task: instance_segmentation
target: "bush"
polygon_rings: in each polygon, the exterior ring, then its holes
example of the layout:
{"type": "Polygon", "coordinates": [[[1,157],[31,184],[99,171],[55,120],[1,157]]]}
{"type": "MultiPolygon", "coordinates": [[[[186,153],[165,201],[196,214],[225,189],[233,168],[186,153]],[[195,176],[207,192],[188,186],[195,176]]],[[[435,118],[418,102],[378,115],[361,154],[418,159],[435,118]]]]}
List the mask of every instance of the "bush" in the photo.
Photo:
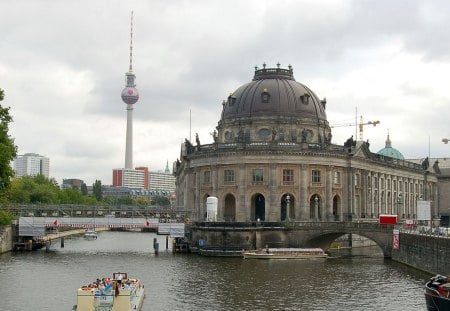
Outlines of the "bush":
{"type": "Polygon", "coordinates": [[[0,225],[10,225],[12,221],[14,218],[14,216],[4,211],[1,211],[0,209],[0,225]]]}

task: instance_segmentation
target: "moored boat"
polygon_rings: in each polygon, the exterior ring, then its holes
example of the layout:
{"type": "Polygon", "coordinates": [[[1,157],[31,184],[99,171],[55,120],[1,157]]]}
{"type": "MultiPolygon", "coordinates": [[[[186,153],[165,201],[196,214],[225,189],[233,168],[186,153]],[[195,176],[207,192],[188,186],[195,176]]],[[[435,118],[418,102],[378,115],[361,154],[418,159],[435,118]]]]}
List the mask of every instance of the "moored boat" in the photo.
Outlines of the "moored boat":
{"type": "Polygon", "coordinates": [[[265,248],[265,249],[249,251],[243,251],[242,255],[246,259],[254,258],[257,259],[307,259],[326,258],[329,256],[320,248],[265,248]]]}
{"type": "Polygon", "coordinates": [[[99,310],[118,311],[140,311],[145,297],[144,290],[144,286],[139,279],[128,279],[128,273],[118,272],[113,274],[112,278],[105,278],[99,279],[87,285],[83,286],[77,290],[77,304],[73,307],[72,311],[95,311],[99,310]]]}
{"type": "Polygon", "coordinates": [[[427,282],[424,287],[424,291],[427,308],[428,311],[439,311],[450,310],[450,280],[448,277],[440,275],[436,275],[427,282]]]}
{"type": "Polygon", "coordinates": [[[97,231],[96,233],[95,229],[87,229],[84,234],[84,238],[88,240],[93,240],[97,239],[98,235],[97,237],[97,231]]]}

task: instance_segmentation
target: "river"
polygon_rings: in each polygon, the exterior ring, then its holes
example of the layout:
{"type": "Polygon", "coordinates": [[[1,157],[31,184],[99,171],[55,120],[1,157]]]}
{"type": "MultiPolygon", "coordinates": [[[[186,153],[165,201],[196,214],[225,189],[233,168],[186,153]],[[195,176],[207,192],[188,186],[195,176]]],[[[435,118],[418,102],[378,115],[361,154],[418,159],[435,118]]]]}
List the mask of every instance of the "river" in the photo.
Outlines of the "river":
{"type": "Polygon", "coordinates": [[[166,248],[165,236],[158,236],[152,233],[128,232],[101,232],[96,241],[87,241],[80,237],[66,239],[64,249],[56,242],[49,252],[42,250],[31,252],[0,254],[0,311],[71,310],[76,301],[76,289],[100,277],[109,276],[114,272],[128,272],[130,277],[141,277],[146,289],[146,296],[142,311],[215,310],[372,310],[410,310],[419,311],[426,310],[422,286],[429,276],[416,270],[379,257],[369,258],[363,256],[346,259],[312,260],[246,260],[239,258],[211,258],[190,254],[174,254],[166,248]],[[160,248],[159,256],[153,253],[153,237],[158,237],[160,248]]]}

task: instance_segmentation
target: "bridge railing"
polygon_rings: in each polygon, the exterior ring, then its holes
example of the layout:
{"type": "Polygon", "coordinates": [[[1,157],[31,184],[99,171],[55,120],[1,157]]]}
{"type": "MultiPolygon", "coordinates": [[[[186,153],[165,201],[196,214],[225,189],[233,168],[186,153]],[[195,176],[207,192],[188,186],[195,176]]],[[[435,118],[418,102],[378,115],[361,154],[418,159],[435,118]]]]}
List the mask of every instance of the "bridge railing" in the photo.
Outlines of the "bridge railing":
{"type": "Polygon", "coordinates": [[[246,229],[251,228],[278,229],[282,228],[291,229],[306,229],[334,230],[332,231],[341,230],[344,232],[361,230],[363,231],[390,232],[397,227],[393,225],[380,225],[379,223],[371,221],[364,222],[360,221],[356,222],[324,221],[288,221],[286,222],[195,222],[194,225],[198,227],[221,229],[246,229]]]}

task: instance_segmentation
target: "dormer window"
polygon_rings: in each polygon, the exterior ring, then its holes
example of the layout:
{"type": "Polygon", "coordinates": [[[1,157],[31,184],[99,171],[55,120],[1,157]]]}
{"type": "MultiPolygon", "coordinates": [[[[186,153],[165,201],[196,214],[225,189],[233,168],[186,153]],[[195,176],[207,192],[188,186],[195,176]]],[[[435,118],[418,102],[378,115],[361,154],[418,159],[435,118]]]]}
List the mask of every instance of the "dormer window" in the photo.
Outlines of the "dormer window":
{"type": "Polygon", "coordinates": [[[270,99],[270,95],[265,87],[263,91],[261,94],[261,102],[264,103],[269,103],[270,99]]]}
{"type": "Polygon", "coordinates": [[[303,93],[305,94],[300,96],[300,100],[304,105],[308,105],[309,104],[309,100],[310,96],[308,93],[303,93]]]}
{"type": "Polygon", "coordinates": [[[235,97],[232,95],[231,94],[228,98],[228,104],[229,106],[233,106],[234,105],[236,101],[236,97],[235,97]]]}

